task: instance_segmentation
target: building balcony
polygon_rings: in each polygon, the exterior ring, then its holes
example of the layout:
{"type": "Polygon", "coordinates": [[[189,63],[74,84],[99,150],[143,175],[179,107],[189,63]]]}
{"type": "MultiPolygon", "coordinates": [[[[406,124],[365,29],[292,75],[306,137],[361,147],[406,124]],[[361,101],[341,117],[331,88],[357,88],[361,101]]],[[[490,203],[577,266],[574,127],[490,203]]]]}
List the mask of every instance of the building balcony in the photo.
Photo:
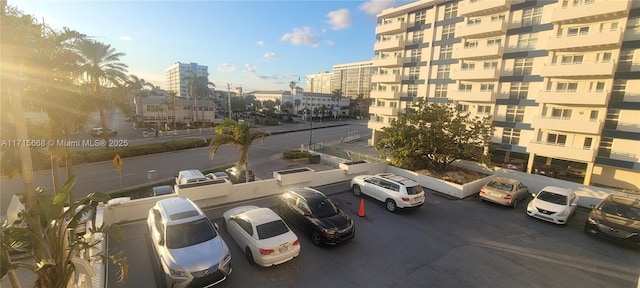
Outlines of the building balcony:
{"type": "Polygon", "coordinates": [[[498,69],[475,69],[473,70],[451,70],[450,75],[451,79],[460,80],[496,80],[499,78],[500,72],[498,69]]]}
{"type": "Polygon", "coordinates": [[[477,24],[468,24],[464,22],[458,23],[455,30],[456,36],[464,38],[484,38],[499,35],[506,34],[507,24],[505,21],[488,21],[477,24]]]}
{"type": "Polygon", "coordinates": [[[398,113],[398,108],[387,107],[379,106],[370,106],[369,109],[369,113],[377,115],[392,116],[396,116],[398,113]]]}
{"type": "Polygon", "coordinates": [[[613,19],[628,15],[632,1],[630,0],[597,0],[592,3],[587,4],[573,5],[569,4],[565,7],[557,8],[552,12],[551,18],[551,22],[557,24],[567,24],[593,22],[600,22],[609,19],[613,19]]]}
{"type": "Polygon", "coordinates": [[[622,30],[615,30],[611,31],[603,31],[586,34],[569,36],[565,35],[558,37],[550,37],[547,43],[547,50],[564,51],[584,51],[596,49],[602,49],[620,46],[624,34],[622,30]]]}
{"type": "Polygon", "coordinates": [[[571,132],[575,133],[590,134],[599,134],[602,130],[604,123],[603,121],[587,121],[583,119],[577,120],[557,118],[547,117],[534,117],[532,123],[532,127],[542,129],[571,132]]]}
{"type": "Polygon", "coordinates": [[[576,63],[560,64],[560,63],[543,66],[540,75],[543,77],[574,78],[597,76],[611,76],[615,73],[617,66],[615,61],[611,61],[607,62],[598,62],[576,63]]]}
{"type": "Polygon", "coordinates": [[[376,57],[372,59],[372,65],[378,67],[387,67],[402,66],[402,65],[404,61],[403,57],[376,57]]]}
{"type": "Polygon", "coordinates": [[[389,125],[389,124],[378,121],[371,120],[367,122],[367,128],[371,129],[372,130],[382,131],[382,128],[390,126],[389,125]]]}
{"type": "Polygon", "coordinates": [[[538,155],[574,161],[581,162],[594,162],[597,151],[593,149],[588,149],[563,146],[554,143],[538,142],[530,142],[527,147],[527,152],[534,153],[538,155]]]}
{"type": "Polygon", "coordinates": [[[396,38],[396,39],[385,40],[383,41],[379,41],[374,44],[374,50],[377,51],[386,51],[399,50],[404,48],[405,44],[404,45],[404,40],[400,38],[396,38]]]}
{"type": "Polygon", "coordinates": [[[490,46],[482,46],[470,48],[458,48],[453,51],[453,58],[462,59],[475,59],[479,60],[483,59],[502,58],[503,51],[505,46],[499,45],[492,45],[490,46]]]}
{"type": "Polygon", "coordinates": [[[535,98],[536,102],[543,103],[561,104],[564,105],[585,105],[604,106],[608,104],[611,94],[608,90],[594,91],[573,91],[575,90],[567,91],[545,91],[543,90],[538,93],[535,98]]]}
{"type": "Polygon", "coordinates": [[[496,97],[497,99],[498,92],[488,91],[477,91],[459,90],[454,91],[449,91],[446,96],[451,100],[458,101],[481,102],[495,102],[496,97]]]}
{"type": "Polygon", "coordinates": [[[493,14],[501,12],[508,11],[512,4],[523,2],[519,0],[465,0],[459,4],[458,9],[458,15],[468,17],[474,17],[493,14]]]}
{"type": "Polygon", "coordinates": [[[371,76],[371,82],[376,83],[400,83],[402,78],[400,74],[375,74],[371,76]]]}
{"type": "Polygon", "coordinates": [[[375,31],[376,34],[383,34],[396,33],[400,32],[405,31],[407,27],[407,22],[393,21],[388,23],[383,23],[376,26],[375,31]]]}
{"type": "Polygon", "coordinates": [[[399,99],[403,93],[399,92],[400,91],[386,90],[372,90],[370,93],[370,98],[383,99],[399,99]]]}

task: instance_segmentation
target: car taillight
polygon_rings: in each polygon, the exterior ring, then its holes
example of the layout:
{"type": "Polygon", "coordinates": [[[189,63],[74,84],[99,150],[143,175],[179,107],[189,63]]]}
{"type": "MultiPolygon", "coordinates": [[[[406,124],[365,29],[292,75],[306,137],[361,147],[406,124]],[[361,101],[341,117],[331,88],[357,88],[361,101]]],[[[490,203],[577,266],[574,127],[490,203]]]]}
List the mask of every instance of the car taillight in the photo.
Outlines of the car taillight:
{"type": "Polygon", "coordinates": [[[406,202],[410,201],[409,200],[409,198],[407,197],[402,197],[401,199],[406,202]]]}
{"type": "Polygon", "coordinates": [[[293,243],[294,246],[301,244],[300,243],[298,239],[296,239],[293,243]]]}
{"type": "Polygon", "coordinates": [[[485,190],[483,189],[485,188],[481,188],[480,193],[482,194],[486,194],[485,190]]]}
{"type": "Polygon", "coordinates": [[[275,252],[275,250],[271,249],[264,249],[260,248],[259,251],[261,255],[268,255],[275,252]]]}
{"type": "Polygon", "coordinates": [[[503,198],[506,200],[511,200],[512,199],[512,195],[508,194],[503,198]]]}

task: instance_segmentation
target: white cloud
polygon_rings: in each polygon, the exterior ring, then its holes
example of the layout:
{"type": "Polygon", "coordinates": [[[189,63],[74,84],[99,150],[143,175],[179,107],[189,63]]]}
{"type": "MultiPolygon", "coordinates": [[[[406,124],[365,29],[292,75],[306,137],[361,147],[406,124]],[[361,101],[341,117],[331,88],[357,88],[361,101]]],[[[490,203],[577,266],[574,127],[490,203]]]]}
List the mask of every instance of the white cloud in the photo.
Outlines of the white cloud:
{"type": "Polygon", "coordinates": [[[318,47],[318,35],[312,31],[311,27],[306,26],[302,28],[294,28],[293,31],[282,36],[281,41],[288,41],[292,44],[297,46],[301,45],[314,47],[318,47]]]}
{"type": "Polygon", "coordinates": [[[326,46],[334,46],[334,42],[331,40],[327,40],[324,42],[326,46]]]}
{"type": "Polygon", "coordinates": [[[352,24],[352,18],[348,9],[344,8],[342,9],[341,9],[329,12],[325,17],[330,18],[326,21],[331,25],[333,30],[341,30],[350,27],[352,24]]]}
{"type": "Polygon", "coordinates": [[[126,36],[121,36],[120,35],[119,40],[124,41],[133,41],[133,38],[129,36],[124,35],[126,36]]]}
{"type": "Polygon", "coordinates": [[[261,47],[263,47],[265,45],[264,41],[257,41],[257,45],[261,47]]]}
{"type": "Polygon", "coordinates": [[[234,65],[227,63],[223,63],[218,66],[217,71],[224,72],[233,72],[238,70],[238,67],[234,65]]]}
{"type": "Polygon", "coordinates": [[[250,73],[255,73],[256,69],[256,67],[252,65],[248,64],[245,64],[244,69],[243,67],[243,71],[250,73]]]}
{"type": "Polygon", "coordinates": [[[264,53],[262,58],[264,59],[262,60],[270,61],[268,60],[278,58],[281,57],[274,52],[266,52],[268,53],[264,53]]]}
{"type": "Polygon", "coordinates": [[[359,9],[372,16],[377,16],[383,10],[394,6],[395,4],[395,0],[369,0],[359,6],[359,9]]]}

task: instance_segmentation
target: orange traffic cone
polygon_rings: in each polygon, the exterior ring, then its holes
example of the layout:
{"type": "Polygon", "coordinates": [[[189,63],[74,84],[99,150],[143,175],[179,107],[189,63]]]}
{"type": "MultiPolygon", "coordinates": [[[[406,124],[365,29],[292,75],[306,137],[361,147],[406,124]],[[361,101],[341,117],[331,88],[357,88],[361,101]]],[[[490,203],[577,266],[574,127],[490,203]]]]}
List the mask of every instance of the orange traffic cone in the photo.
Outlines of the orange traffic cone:
{"type": "Polygon", "coordinates": [[[365,216],[364,205],[364,200],[365,199],[361,198],[359,210],[358,215],[359,217],[363,217],[365,216]]]}

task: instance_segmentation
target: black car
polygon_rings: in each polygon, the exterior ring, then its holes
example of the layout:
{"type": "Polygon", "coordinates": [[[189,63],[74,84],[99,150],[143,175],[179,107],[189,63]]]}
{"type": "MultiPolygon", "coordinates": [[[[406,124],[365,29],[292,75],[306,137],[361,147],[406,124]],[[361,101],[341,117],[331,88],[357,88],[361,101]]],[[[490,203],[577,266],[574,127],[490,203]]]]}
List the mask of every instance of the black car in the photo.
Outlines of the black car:
{"type": "Polygon", "coordinates": [[[249,178],[247,182],[246,179],[246,170],[242,169],[243,170],[239,170],[235,167],[233,167],[225,170],[225,171],[228,175],[232,183],[242,183],[251,182],[255,181],[255,176],[252,170],[248,170],[249,178]]]}
{"type": "Polygon", "coordinates": [[[287,191],[279,197],[278,206],[281,216],[291,225],[296,226],[309,234],[314,245],[320,246],[325,245],[334,245],[355,237],[355,228],[352,219],[344,213],[324,194],[312,188],[298,188],[287,191]]]}
{"type": "Polygon", "coordinates": [[[614,241],[640,248],[640,198],[636,198],[615,194],[611,194],[592,209],[585,223],[584,231],[589,234],[599,236],[614,241]]]}
{"type": "Polygon", "coordinates": [[[539,165],[534,165],[533,169],[533,173],[535,174],[542,175],[554,178],[558,178],[560,175],[560,170],[558,167],[550,165],[543,165],[537,164],[539,165]]]}

